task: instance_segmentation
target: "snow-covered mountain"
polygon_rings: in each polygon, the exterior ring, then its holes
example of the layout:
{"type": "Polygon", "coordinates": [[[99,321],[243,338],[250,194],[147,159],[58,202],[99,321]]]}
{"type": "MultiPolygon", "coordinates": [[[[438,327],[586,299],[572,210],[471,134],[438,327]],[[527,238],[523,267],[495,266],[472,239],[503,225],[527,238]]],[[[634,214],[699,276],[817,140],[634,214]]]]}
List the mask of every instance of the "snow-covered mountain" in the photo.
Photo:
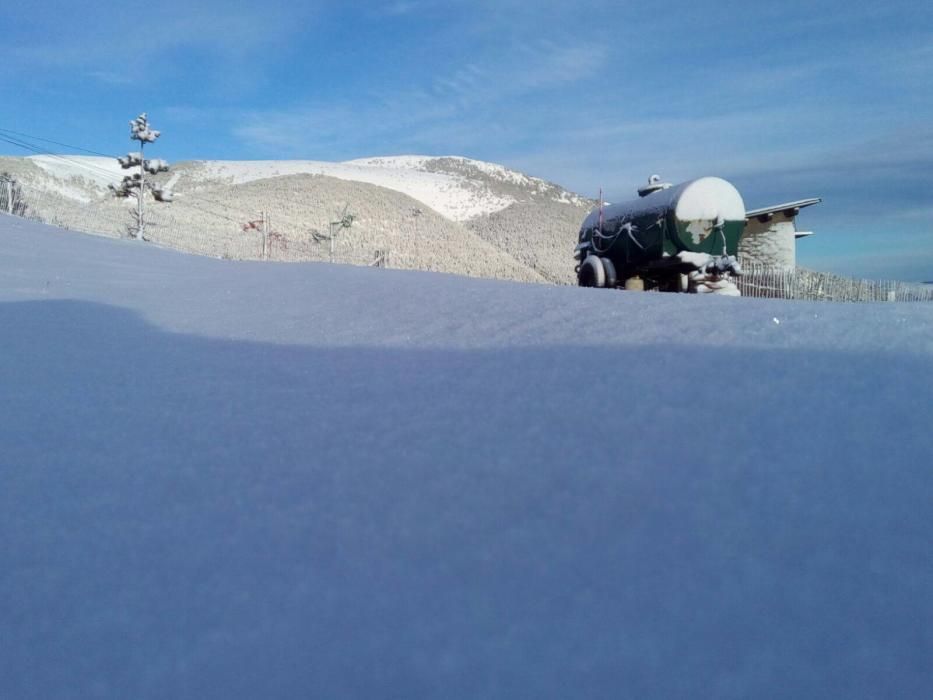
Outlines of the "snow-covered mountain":
{"type": "MultiPolygon", "coordinates": [[[[232,185],[291,175],[320,175],[347,181],[371,184],[408,195],[453,221],[463,222],[499,211],[530,196],[549,199],[560,203],[590,206],[590,202],[553,184],[495,164],[459,157],[398,156],[335,162],[302,160],[280,161],[190,161],[173,167],[174,190],[182,191],[208,185],[232,185]]],[[[39,167],[46,176],[44,180],[34,179],[29,183],[85,203],[107,193],[107,186],[118,182],[126,174],[112,158],[82,156],[35,156],[22,159],[39,167]]],[[[8,169],[10,158],[0,157],[1,166],[8,169]]]]}
{"type": "MultiPolygon", "coordinates": [[[[316,161],[195,161],[175,164],[159,181],[175,190],[177,200],[170,206],[150,207],[151,240],[189,251],[236,258],[262,258],[264,249],[256,229],[241,229],[265,211],[279,235],[277,259],[298,260],[330,259],[330,245],[320,245],[331,224],[346,209],[356,216],[353,229],[342,236],[336,252],[337,260],[368,263],[379,253],[387,253],[394,266],[523,280],[573,281],[572,251],[579,224],[593,202],[551,183],[494,164],[457,157],[400,156],[335,163],[316,161]]],[[[41,156],[26,158],[0,158],[0,170],[10,170],[21,182],[32,210],[44,220],[86,231],[120,236],[128,225],[125,202],[113,201],[107,188],[125,175],[114,160],[99,157],[41,156]]]]}
{"type": "Polygon", "coordinates": [[[830,304],[614,292],[313,263],[294,265],[209,259],[131,242],[86,236],[0,214],[0,698],[620,698],[920,698],[932,696],[933,436],[929,423],[933,378],[933,307],[926,304],[830,304]]]}

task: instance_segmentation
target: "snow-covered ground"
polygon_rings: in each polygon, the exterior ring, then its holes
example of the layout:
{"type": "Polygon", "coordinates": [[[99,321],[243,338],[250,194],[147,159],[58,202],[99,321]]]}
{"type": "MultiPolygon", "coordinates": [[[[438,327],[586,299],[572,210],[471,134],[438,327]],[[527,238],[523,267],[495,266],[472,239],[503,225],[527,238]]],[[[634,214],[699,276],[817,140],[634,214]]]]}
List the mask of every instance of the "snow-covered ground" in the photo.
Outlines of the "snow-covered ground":
{"type": "Polygon", "coordinates": [[[840,305],[626,293],[469,279],[436,274],[312,264],[235,263],[196,257],[131,242],[90,237],[0,217],[0,698],[668,698],[919,698],[933,695],[933,429],[933,307],[926,305],[840,305]]]}

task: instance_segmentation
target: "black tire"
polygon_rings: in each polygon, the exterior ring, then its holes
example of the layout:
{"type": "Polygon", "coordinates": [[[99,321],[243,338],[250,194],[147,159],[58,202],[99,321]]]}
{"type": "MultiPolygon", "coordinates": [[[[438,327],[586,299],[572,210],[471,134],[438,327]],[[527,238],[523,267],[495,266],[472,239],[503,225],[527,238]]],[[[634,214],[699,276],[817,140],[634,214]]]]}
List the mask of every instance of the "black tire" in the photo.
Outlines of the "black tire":
{"type": "Polygon", "coordinates": [[[607,258],[600,258],[605,272],[605,286],[608,288],[615,288],[617,285],[617,275],[615,267],[612,261],[607,258]]]}
{"type": "Polygon", "coordinates": [[[604,267],[600,258],[594,255],[589,255],[583,262],[578,273],[578,285],[582,287],[593,287],[600,288],[605,286],[606,282],[606,276],[604,267]]]}

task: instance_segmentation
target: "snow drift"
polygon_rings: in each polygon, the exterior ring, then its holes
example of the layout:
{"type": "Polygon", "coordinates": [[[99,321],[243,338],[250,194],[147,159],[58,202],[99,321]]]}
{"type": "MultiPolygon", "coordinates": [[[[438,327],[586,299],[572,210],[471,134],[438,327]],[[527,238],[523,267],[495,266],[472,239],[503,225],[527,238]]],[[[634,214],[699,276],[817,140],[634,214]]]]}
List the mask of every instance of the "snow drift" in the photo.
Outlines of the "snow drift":
{"type": "Polygon", "coordinates": [[[0,696],[14,698],[617,697],[926,697],[933,689],[933,586],[930,398],[933,394],[933,312],[928,306],[815,304],[620,293],[316,264],[233,263],[74,234],[0,216],[0,388],[0,696]]]}

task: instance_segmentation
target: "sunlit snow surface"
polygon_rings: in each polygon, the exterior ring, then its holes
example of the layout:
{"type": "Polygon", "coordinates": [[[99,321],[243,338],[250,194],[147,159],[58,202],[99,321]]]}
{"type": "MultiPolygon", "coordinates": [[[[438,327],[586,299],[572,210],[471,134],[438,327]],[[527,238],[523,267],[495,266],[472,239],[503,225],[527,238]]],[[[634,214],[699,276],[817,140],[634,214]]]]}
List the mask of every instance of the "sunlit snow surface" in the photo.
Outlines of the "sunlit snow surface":
{"type": "Polygon", "coordinates": [[[919,698],[933,695],[933,306],[820,304],[641,294],[476,280],[434,274],[310,264],[232,263],[66,232],[0,216],[0,698],[919,698]]]}

